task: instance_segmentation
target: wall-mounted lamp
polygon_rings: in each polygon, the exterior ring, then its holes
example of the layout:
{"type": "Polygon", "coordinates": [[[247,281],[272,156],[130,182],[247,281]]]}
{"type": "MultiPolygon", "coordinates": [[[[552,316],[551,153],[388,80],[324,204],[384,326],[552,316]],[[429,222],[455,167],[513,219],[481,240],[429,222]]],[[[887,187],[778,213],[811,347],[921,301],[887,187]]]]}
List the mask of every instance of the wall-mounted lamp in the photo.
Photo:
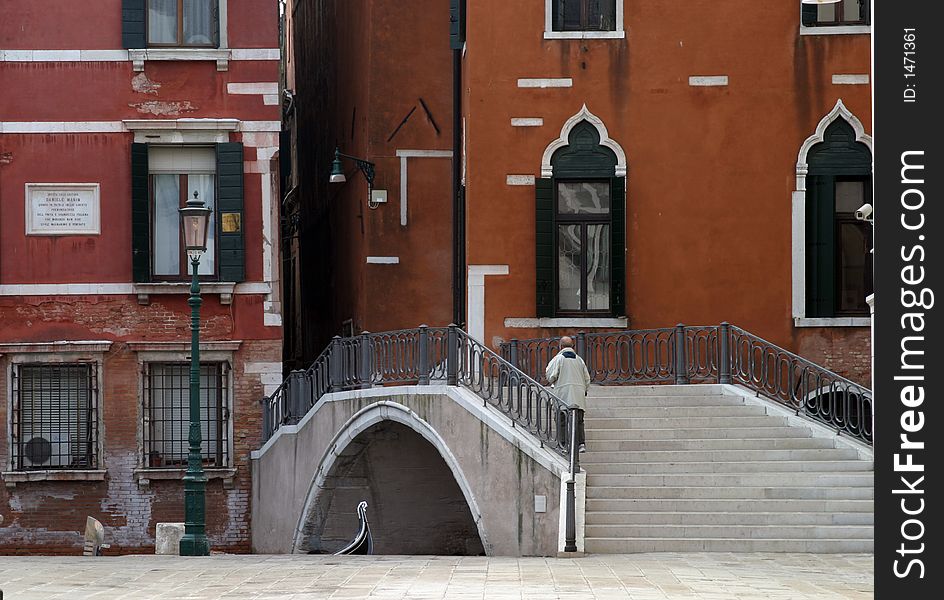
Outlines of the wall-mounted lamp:
{"type": "MultiPolygon", "coordinates": [[[[369,161],[343,153],[342,154],[336,146],[334,161],[333,159],[329,183],[344,183],[348,180],[343,169],[341,159],[345,158],[353,161],[360,171],[363,173],[368,184],[368,207],[375,210],[383,200],[378,202],[373,189],[373,184],[375,172],[375,164],[369,161]]],[[[382,197],[385,199],[385,192],[382,197]]]]}

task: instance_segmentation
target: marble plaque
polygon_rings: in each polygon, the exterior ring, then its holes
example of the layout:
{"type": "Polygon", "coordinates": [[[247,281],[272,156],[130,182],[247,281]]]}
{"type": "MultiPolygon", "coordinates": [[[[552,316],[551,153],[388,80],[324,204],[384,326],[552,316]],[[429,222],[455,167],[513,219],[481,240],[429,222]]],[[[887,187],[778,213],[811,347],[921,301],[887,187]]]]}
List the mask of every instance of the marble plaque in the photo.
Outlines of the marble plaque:
{"type": "Polygon", "coordinates": [[[26,235],[93,235],[100,234],[100,187],[98,183],[64,184],[49,184],[27,183],[26,188],[26,235]]]}

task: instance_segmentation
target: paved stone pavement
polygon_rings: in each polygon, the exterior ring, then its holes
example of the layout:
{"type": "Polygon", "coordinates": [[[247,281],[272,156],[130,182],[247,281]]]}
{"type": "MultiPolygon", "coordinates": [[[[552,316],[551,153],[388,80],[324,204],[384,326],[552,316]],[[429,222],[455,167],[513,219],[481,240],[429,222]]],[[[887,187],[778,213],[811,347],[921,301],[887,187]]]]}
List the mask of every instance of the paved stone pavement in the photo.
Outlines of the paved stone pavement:
{"type": "Polygon", "coordinates": [[[0,584],[5,600],[34,600],[228,599],[280,600],[351,599],[516,599],[520,600],[577,599],[661,599],[734,600],[759,598],[774,600],[873,598],[873,555],[747,554],[715,553],[667,554],[597,555],[571,559],[541,558],[391,556],[345,557],[294,555],[216,555],[202,559],[159,556],[79,557],[0,557],[0,584]]]}

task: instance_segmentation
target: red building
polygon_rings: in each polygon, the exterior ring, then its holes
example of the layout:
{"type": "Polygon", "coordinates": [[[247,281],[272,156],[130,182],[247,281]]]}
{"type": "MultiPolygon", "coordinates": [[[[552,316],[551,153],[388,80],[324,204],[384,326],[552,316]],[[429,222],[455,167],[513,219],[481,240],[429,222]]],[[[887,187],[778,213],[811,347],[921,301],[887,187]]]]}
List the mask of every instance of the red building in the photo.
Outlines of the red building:
{"type": "Polygon", "coordinates": [[[565,332],[732,322],[860,382],[869,382],[869,311],[864,299],[871,291],[870,230],[853,212],[871,198],[870,3],[852,0],[826,5],[691,1],[682,3],[570,0],[531,2],[417,0],[395,10],[387,0],[325,1],[300,4],[295,29],[299,110],[307,109],[309,121],[298,118],[298,136],[311,144],[299,155],[300,187],[302,257],[331,284],[301,293],[302,303],[327,319],[304,358],[311,361],[330,335],[362,329],[377,330],[456,321],[494,348],[503,340],[556,335],[565,332]],[[331,189],[327,182],[334,147],[375,163],[374,188],[386,190],[386,203],[367,209],[368,184],[347,161],[347,187],[331,189]]]}
{"type": "Polygon", "coordinates": [[[13,0],[4,4],[0,27],[0,418],[6,424],[0,431],[0,552],[78,552],[88,514],[105,524],[107,541],[122,551],[150,551],[157,522],[182,521],[188,409],[189,318],[187,270],[180,240],[177,208],[195,193],[212,207],[210,242],[200,266],[203,297],[201,337],[204,466],[210,479],[207,486],[207,531],[213,549],[249,551],[250,451],[258,446],[260,431],[258,400],[281,379],[281,323],[277,157],[280,122],[278,3],[223,0],[96,0],[92,2],[13,0]]]}

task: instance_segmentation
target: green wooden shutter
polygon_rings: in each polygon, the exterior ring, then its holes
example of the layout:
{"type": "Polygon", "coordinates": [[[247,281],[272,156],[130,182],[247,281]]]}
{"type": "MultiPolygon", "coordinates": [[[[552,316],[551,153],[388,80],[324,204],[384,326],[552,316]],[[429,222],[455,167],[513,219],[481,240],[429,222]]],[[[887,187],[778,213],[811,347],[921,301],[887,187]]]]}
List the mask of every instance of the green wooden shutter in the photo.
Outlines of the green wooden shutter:
{"type": "Polygon", "coordinates": [[[554,256],[556,251],[554,241],[554,195],[553,180],[549,178],[539,178],[535,180],[536,200],[536,303],[536,316],[541,317],[550,317],[554,315],[554,256]]]}
{"type": "Polygon", "coordinates": [[[243,179],[243,144],[238,142],[217,144],[217,228],[219,243],[219,277],[221,281],[238,282],[245,280],[245,263],[243,179]]]}
{"type": "Polygon", "coordinates": [[[146,0],[122,0],[122,43],[124,48],[146,48],[146,43],[145,19],[146,7],[146,0]]]}
{"type": "Polygon", "coordinates": [[[149,204],[148,165],[148,145],[141,143],[133,143],[131,147],[131,215],[132,249],[132,272],[134,282],[149,282],[151,270],[150,263],[150,227],[149,204]]]}
{"type": "Polygon", "coordinates": [[[834,176],[820,175],[807,178],[806,212],[807,218],[807,317],[833,317],[835,309],[835,293],[834,190],[834,176]]]}
{"type": "Polygon", "coordinates": [[[815,26],[818,18],[818,6],[814,4],[801,4],[801,21],[804,26],[815,26]]]}
{"type": "Polygon", "coordinates": [[[612,177],[611,182],[611,283],[610,305],[611,313],[615,316],[625,316],[626,246],[626,214],[625,177],[612,177]]]}
{"type": "Polygon", "coordinates": [[[465,40],[465,0],[450,0],[450,48],[454,50],[461,50],[465,40]]]}

